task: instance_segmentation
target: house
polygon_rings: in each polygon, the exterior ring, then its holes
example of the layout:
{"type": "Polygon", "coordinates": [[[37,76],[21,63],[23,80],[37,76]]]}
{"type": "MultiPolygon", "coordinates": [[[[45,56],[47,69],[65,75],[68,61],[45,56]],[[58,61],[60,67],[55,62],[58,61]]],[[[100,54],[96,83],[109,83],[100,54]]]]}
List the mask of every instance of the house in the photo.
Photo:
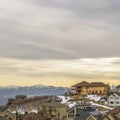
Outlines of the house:
{"type": "Polygon", "coordinates": [[[74,94],[76,93],[82,95],[94,94],[101,95],[106,95],[107,93],[108,86],[105,84],[101,82],[95,82],[89,83],[85,81],[82,81],[82,82],[72,86],[71,89],[71,93],[75,93],[74,94]]]}
{"type": "Polygon", "coordinates": [[[65,105],[57,102],[52,102],[54,103],[43,103],[39,108],[39,113],[43,114],[42,115],[42,116],[46,116],[52,119],[54,119],[63,120],[66,116],[67,112],[67,108],[69,108],[65,105]]]}
{"type": "Polygon", "coordinates": [[[117,86],[113,85],[111,86],[110,87],[110,91],[115,92],[116,92],[116,87],[117,86]]]}
{"type": "Polygon", "coordinates": [[[120,106],[119,106],[115,108],[114,109],[109,111],[107,115],[102,119],[105,120],[120,120],[120,106]]]}
{"type": "Polygon", "coordinates": [[[81,94],[82,95],[86,95],[87,94],[89,89],[90,89],[90,83],[86,82],[87,81],[82,81],[82,82],[72,86],[71,88],[71,92],[74,93],[81,94]]]}
{"type": "Polygon", "coordinates": [[[120,86],[119,84],[116,88],[116,92],[119,93],[120,93],[120,86]]]}
{"type": "Polygon", "coordinates": [[[106,95],[107,94],[107,90],[108,86],[105,84],[101,82],[92,82],[90,85],[90,89],[91,87],[90,91],[91,89],[90,93],[100,95],[106,95]]]}
{"type": "Polygon", "coordinates": [[[43,103],[54,101],[58,102],[56,101],[60,100],[59,101],[61,100],[56,96],[40,96],[36,97],[38,96],[31,98],[26,98],[25,96],[25,99],[23,95],[21,99],[21,95],[18,96],[17,95],[15,99],[11,98],[9,99],[7,105],[7,109],[9,109],[9,111],[13,112],[11,113],[16,113],[16,111],[20,113],[20,114],[24,114],[26,111],[30,113],[30,112],[34,112],[37,113],[38,111],[38,107],[43,103]]]}
{"type": "Polygon", "coordinates": [[[113,93],[109,93],[107,96],[107,100],[108,104],[109,107],[113,107],[120,106],[120,93],[115,92],[111,92],[113,93]]]}
{"type": "Polygon", "coordinates": [[[90,112],[90,114],[87,119],[88,120],[103,120],[104,114],[102,114],[102,113],[98,111],[93,111],[95,112],[90,112]]]}
{"type": "Polygon", "coordinates": [[[95,114],[97,113],[93,114],[92,112],[86,120],[120,120],[120,106],[119,106],[115,108],[106,113],[104,113],[104,114],[99,112],[99,114],[95,114]]]}

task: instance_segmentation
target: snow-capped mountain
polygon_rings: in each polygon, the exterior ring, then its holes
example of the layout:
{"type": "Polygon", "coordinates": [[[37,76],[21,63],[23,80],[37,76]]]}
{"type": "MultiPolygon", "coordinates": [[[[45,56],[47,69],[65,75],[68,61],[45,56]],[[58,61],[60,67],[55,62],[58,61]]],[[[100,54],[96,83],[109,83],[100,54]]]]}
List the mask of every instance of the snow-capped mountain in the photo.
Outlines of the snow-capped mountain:
{"type": "Polygon", "coordinates": [[[15,97],[17,95],[27,95],[29,97],[37,96],[52,95],[59,95],[63,94],[69,90],[68,88],[62,87],[47,86],[39,84],[40,85],[28,86],[23,86],[25,87],[11,85],[6,87],[0,87],[0,104],[5,104],[7,102],[8,98],[15,97]]]}

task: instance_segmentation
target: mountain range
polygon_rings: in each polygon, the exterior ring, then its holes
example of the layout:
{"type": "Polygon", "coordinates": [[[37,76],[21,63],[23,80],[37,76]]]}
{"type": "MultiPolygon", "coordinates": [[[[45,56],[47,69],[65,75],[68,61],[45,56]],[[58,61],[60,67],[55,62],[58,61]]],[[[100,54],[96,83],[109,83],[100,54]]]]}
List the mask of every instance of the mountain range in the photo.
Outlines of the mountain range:
{"type": "Polygon", "coordinates": [[[54,95],[58,95],[63,94],[68,91],[69,91],[69,88],[65,87],[59,87],[51,86],[47,86],[39,84],[40,85],[28,86],[24,86],[24,87],[12,85],[4,87],[0,87],[0,105],[6,104],[8,99],[9,98],[13,98],[17,95],[27,95],[27,97],[42,96],[49,95],[47,96],[54,95]]]}

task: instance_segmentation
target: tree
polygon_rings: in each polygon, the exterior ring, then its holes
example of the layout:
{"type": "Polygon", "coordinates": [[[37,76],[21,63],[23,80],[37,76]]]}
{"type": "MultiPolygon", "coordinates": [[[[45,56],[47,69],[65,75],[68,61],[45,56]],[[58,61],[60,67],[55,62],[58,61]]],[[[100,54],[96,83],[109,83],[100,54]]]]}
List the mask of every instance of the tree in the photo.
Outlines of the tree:
{"type": "Polygon", "coordinates": [[[16,113],[16,120],[19,120],[19,114],[17,110],[16,113]]]}
{"type": "Polygon", "coordinates": [[[107,83],[107,91],[106,89],[107,93],[107,94],[111,92],[110,85],[110,83],[107,83]]]}

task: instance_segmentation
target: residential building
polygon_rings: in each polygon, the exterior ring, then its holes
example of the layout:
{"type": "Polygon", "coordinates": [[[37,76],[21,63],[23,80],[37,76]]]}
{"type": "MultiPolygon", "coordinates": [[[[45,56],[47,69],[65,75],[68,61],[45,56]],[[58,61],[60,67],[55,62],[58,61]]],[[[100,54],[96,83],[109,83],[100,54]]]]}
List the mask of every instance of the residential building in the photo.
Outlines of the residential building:
{"type": "Polygon", "coordinates": [[[26,111],[30,113],[30,112],[34,112],[37,113],[38,111],[38,107],[43,103],[54,101],[60,101],[60,99],[56,96],[41,96],[30,98],[25,98],[21,97],[23,98],[22,100],[20,96],[17,96],[15,99],[11,98],[8,100],[7,107],[9,110],[10,111],[14,113],[17,111],[22,114],[24,114],[26,111]]]}
{"type": "Polygon", "coordinates": [[[109,112],[102,114],[104,113],[96,114],[90,114],[88,118],[85,120],[120,120],[120,106],[119,106],[115,108],[114,109],[109,111],[109,112]]]}
{"type": "Polygon", "coordinates": [[[115,92],[116,92],[116,87],[117,86],[113,85],[111,86],[110,87],[110,91],[115,92]]]}
{"type": "Polygon", "coordinates": [[[120,86],[119,84],[116,88],[116,92],[119,93],[120,93],[120,86]]]}
{"type": "Polygon", "coordinates": [[[101,82],[95,82],[89,83],[85,81],[82,81],[82,82],[72,86],[71,89],[71,93],[76,93],[82,95],[94,94],[101,95],[106,95],[107,94],[107,90],[108,86],[105,84],[101,82]]]}
{"type": "Polygon", "coordinates": [[[103,120],[120,120],[120,106],[117,107],[112,110],[110,110],[106,116],[104,116],[103,120]]]}
{"type": "Polygon", "coordinates": [[[39,114],[40,113],[44,116],[46,116],[52,119],[54,119],[63,120],[66,116],[67,112],[67,108],[69,108],[65,105],[57,102],[52,102],[54,103],[44,103],[40,106],[39,110],[39,114]]]}
{"type": "Polygon", "coordinates": [[[104,114],[98,111],[93,111],[95,112],[90,112],[90,114],[86,120],[103,120],[104,114]]]}
{"type": "Polygon", "coordinates": [[[107,97],[108,106],[111,107],[113,107],[120,106],[120,93],[114,92],[110,93],[109,93],[107,97]]]}
{"type": "Polygon", "coordinates": [[[92,82],[90,85],[90,90],[92,90],[88,92],[90,93],[100,95],[106,95],[107,94],[107,90],[108,86],[105,84],[101,82],[92,82]]]}
{"type": "Polygon", "coordinates": [[[86,95],[89,91],[90,87],[90,83],[86,82],[87,81],[82,81],[82,82],[72,86],[71,89],[72,94],[73,93],[77,93],[82,95],[86,95]]]}

